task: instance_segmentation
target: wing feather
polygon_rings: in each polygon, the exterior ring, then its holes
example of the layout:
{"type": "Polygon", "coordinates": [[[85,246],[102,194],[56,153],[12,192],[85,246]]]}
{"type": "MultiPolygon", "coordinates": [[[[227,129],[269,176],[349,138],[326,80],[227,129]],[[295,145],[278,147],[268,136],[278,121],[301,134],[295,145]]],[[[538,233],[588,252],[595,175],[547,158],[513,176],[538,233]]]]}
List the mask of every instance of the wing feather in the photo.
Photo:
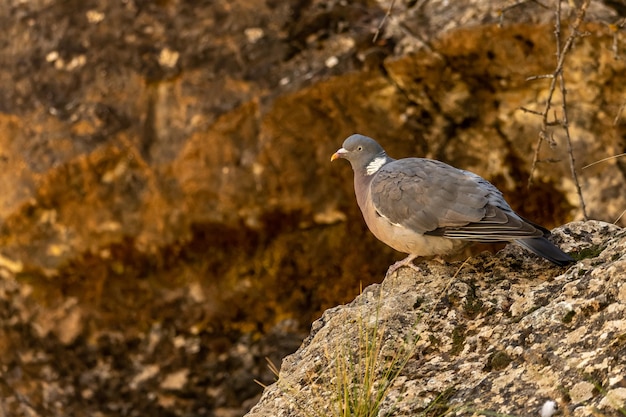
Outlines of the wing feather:
{"type": "Polygon", "coordinates": [[[544,232],[515,214],[496,187],[476,174],[455,168],[440,161],[418,158],[407,158],[392,162],[381,168],[372,180],[370,190],[374,206],[377,212],[394,224],[411,229],[418,233],[481,242],[498,242],[538,236],[542,236],[544,232]]]}

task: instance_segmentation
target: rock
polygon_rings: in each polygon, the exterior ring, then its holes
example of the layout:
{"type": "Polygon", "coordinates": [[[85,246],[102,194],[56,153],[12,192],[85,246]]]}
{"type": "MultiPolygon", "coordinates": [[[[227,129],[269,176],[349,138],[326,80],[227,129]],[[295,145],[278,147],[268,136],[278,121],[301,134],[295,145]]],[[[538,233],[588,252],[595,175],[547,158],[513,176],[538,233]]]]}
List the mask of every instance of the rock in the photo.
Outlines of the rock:
{"type": "Polygon", "coordinates": [[[182,390],[184,386],[188,381],[189,369],[184,368],[172,373],[166,375],[162,382],[161,381],[160,387],[165,390],[182,390]]]}
{"type": "Polygon", "coordinates": [[[592,383],[586,381],[582,381],[575,384],[570,388],[569,393],[570,398],[573,404],[577,405],[582,404],[592,398],[594,389],[596,389],[596,385],[592,383]]]}
{"type": "Polygon", "coordinates": [[[294,354],[285,358],[277,381],[266,389],[259,402],[246,417],[279,416],[313,413],[330,415],[343,408],[344,395],[362,386],[367,365],[375,367],[372,383],[374,389],[363,402],[373,401],[375,393],[381,394],[380,401],[374,405],[378,415],[441,415],[445,413],[538,415],[548,398],[572,415],[589,415],[597,408],[605,415],[618,415],[617,409],[624,406],[621,396],[623,375],[626,371],[626,354],[623,336],[626,329],[626,303],[620,298],[626,274],[626,230],[607,223],[592,221],[565,225],[555,231],[555,240],[566,250],[578,255],[580,261],[568,268],[556,268],[516,247],[509,247],[495,255],[482,254],[463,263],[445,265],[432,261],[423,264],[421,275],[406,268],[367,288],[351,303],[328,310],[313,324],[311,334],[294,354]],[[344,393],[342,382],[348,387],[344,393]]]}

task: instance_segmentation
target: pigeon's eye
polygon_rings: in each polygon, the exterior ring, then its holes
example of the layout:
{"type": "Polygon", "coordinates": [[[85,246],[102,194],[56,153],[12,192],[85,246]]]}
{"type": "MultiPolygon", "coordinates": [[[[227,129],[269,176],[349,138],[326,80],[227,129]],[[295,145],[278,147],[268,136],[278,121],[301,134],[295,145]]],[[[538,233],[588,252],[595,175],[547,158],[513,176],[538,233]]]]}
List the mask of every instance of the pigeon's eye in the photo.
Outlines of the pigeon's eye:
{"type": "Polygon", "coordinates": [[[363,147],[362,146],[358,146],[357,149],[357,151],[362,151],[363,149],[363,147]]]}

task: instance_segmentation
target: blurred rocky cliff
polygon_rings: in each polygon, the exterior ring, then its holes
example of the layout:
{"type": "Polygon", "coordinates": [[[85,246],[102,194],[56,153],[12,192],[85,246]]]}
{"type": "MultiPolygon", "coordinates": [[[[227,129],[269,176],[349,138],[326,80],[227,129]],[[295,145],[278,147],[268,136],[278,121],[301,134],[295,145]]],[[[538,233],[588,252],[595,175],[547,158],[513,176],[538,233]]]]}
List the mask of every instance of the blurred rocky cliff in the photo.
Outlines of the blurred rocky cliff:
{"type": "MultiPolygon", "coordinates": [[[[261,392],[252,379],[271,380],[264,357],[277,360],[296,349],[309,325],[327,308],[353,299],[361,286],[380,280],[387,266],[400,256],[374,239],[365,228],[353,197],[350,168],[328,161],[345,137],[356,131],[377,138],[393,156],[423,155],[477,172],[501,188],[517,211],[551,228],[582,216],[567,160],[567,146],[559,127],[553,127],[554,144],[542,146],[532,188],[526,188],[541,119],[519,108],[543,111],[550,81],[525,79],[555,71],[554,10],[535,2],[494,6],[481,1],[443,2],[396,2],[356,1],[119,1],[8,1],[0,12],[4,38],[0,45],[0,269],[2,276],[1,392],[9,410],[18,413],[90,415],[94,411],[117,416],[120,409],[174,415],[241,415],[261,392]]],[[[612,159],[582,170],[583,166],[625,151],[625,55],[622,6],[593,1],[565,67],[570,128],[577,170],[591,217],[613,222],[626,207],[624,159],[612,159]]],[[[563,39],[576,12],[563,3],[563,39]]]]}

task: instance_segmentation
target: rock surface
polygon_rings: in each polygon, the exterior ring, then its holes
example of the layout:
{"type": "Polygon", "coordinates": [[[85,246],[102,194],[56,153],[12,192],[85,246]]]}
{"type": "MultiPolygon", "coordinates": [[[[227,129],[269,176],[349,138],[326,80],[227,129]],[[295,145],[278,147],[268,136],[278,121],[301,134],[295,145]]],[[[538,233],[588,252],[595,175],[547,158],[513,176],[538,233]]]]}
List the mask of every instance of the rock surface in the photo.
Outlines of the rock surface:
{"type": "Polygon", "coordinates": [[[392,383],[374,415],[414,416],[467,415],[537,415],[546,401],[555,400],[566,416],[620,416],[626,407],[626,230],[607,223],[591,222],[567,224],[555,231],[555,238],[564,249],[578,254],[582,259],[567,269],[556,268],[512,246],[496,255],[484,254],[463,263],[444,265],[434,262],[423,263],[421,274],[405,268],[366,289],[351,303],[328,310],[313,324],[311,333],[296,353],[285,358],[277,382],[266,389],[260,402],[246,417],[316,415],[340,415],[342,392],[337,389],[341,373],[336,370],[347,362],[354,382],[368,361],[363,349],[363,335],[372,333],[380,346],[375,352],[377,384],[384,384],[385,378],[392,383]],[[389,367],[399,368],[393,378],[389,378],[389,367]]]}

